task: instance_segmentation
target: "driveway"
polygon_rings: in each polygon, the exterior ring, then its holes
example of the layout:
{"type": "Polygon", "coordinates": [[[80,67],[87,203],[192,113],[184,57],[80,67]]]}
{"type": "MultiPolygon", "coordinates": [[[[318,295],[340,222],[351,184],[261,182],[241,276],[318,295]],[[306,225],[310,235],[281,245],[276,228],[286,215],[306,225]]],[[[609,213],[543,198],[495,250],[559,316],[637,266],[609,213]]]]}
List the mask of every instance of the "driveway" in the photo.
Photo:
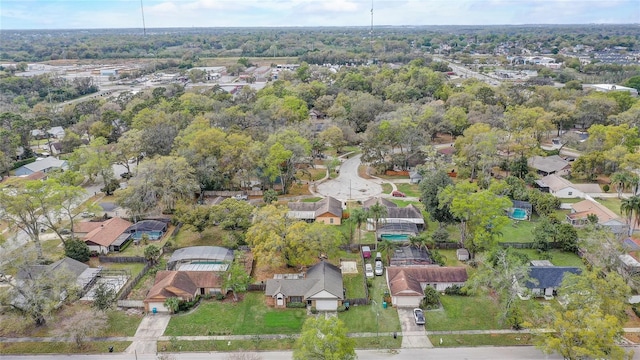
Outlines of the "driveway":
{"type": "Polygon", "coordinates": [[[401,348],[433,348],[433,346],[426,334],[425,326],[420,326],[415,324],[412,308],[397,308],[398,313],[401,324],[402,334],[402,341],[401,348]]]}
{"type": "Polygon", "coordinates": [[[316,192],[324,196],[331,196],[341,201],[352,200],[363,200],[382,194],[382,188],[379,184],[373,181],[359,177],[358,172],[358,168],[361,163],[361,155],[357,155],[345,160],[340,166],[340,172],[338,177],[334,179],[326,181],[316,187],[316,192]]]}
{"type": "Polygon", "coordinates": [[[162,336],[170,320],[171,316],[167,314],[147,314],[142,320],[138,327],[138,328],[134,337],[135,339],[129,347],[125,351],[126,353],[147,354],[153,354],[157,353],[157,341],[160,336],[162,336]]]}

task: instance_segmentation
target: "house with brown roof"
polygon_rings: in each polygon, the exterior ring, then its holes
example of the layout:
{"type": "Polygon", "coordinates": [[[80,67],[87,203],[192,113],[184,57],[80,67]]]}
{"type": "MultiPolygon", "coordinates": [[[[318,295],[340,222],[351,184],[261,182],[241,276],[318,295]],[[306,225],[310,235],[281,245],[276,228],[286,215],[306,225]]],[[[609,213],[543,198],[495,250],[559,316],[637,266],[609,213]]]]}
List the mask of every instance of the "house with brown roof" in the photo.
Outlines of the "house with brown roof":
{"type": "Polygon", "coordinates": [[[588,223],[588,218],[590,215],[594,215],[598,218],[597,225],[608,227],[613,233],[620,234],[625,234],[628,230],[628,224],[614,212],[598,202],[588,199],[587,199],[571,205],[571,213],[566,215],[566,220],[572,225],[576,227],[582,226],[588,223]]]}
{"type": "Polygon", "coordinates": [[[315,203],[299,202],[291,202],[287,203],[289,210],[287,217],[303,220],[307,222],[313,222],[315,221],[333,225],[340,225],[342,218],[342,202],[332,197],[327,197],[315,203]]]}
{"type": "Polygon", "coordinates": [[[454,285],[462,286],[469,279],[465,267],[454,267],[424,266],[416,265],[414,266],[391,266],[387,267],[386,278],[391,294],[393,306],[400,307],[418,307],[421,301],[424,297],[424,290],[427,286],[431,286],[441,292],[454,285]]]}
{"type": "Polygon", "coordinates": [[[213,272],[201,271],[175,271],[163,270],[156,273],[155,283],[148,293],[144,301],[145,312],[171,312],[164,304],[165,300],[172,297],[176,297],[184,301],[191,301],[198,295],[222,293],[221,282],[218,274],[213,272]]]}
{"type": "Polygon", "coordinates": [[[119,251],[125,248],[131,240],[131,234],[126,230],[134,224],[117,216],[108,220],[101,222],[85,222],[77,224],[74,228],[74,232],[79,233],[87,231],[82,239],[88,246],[91,251],[100,254],[106,254],[111,251],[119,251]]]}

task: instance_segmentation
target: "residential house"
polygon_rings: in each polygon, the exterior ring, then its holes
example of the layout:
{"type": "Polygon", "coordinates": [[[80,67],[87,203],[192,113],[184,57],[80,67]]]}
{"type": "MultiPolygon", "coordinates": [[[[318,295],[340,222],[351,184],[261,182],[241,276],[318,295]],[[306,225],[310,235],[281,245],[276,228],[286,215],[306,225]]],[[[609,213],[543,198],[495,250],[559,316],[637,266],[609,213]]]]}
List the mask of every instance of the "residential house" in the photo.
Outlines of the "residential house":
{"type": "MultiPolygon", "coordinates": [[[[379,226],[378,232],[382,231],[384,226],[395,224],[407,224],[416,232],[410,235],[415,235],[419,232],[425,230],[425,222],[421,211],[417,207],[412,204],[410,204],[405,207],[387,207],[387,214],[378,220],[379,226]]],[[[373,218],[369,218],[367,226],[368,230],[374,230],[375,222],[373,218]]],[[[378,234],[378,239],[385,232],[378,234]]],[[[393,227],[389,227],[390,230],[393,227]]]]}
{"type": "Polygon", "coordinates": [[[542,266],[531,266],[529,276],[532,281],[528,281],[525,285],[531,292],[534,296],[541,297],[543,296],[548,299],[556,295],[557,290],[560,286],[566,274],[581,274],[581,269],[576,267],[555,266],[547,264],[542,266]]]}
{"type": "Polygon", "coordinates": [[[413,184],[418,184],[422,181],[423,177],[421,174],[414,170],[409,172],[410,183],[413,184]]]}
{"type": "Polygon", "coordinates": [[[223,293],[221,287],[222,281],[217,273],[206,271],[174,271],[164,270],[156,272],[155,282],[144,300],[144,307],[146,312],[161,312],[165,313],[170,311],[164,304],[165,300],[172,297],[176,297],[184,301],[191,301],[198,295],[223,293]]]}
{"type": "Polygon", "coordinates": [[[390,208],[394,208],[398,207],[395,203],[385,198],[379,197],[373,197],[364,201],[362,205],[362,208],[366,211],[374,205],[378,204],[383,206],[388,209],[390,208]]]}
{"type": "Polygon", "coordinates": [[[106,254],[113,251],[118,252],[125,248],[131,240],[131,234],[125,231],[133,224],[128,221],[117,217],[101,222],[85,222],[76,224],[74,228],[75,233],[82,233],[87,230],[86,235],[83,236],[83,240],[88,246],[91,251],[100,254],[106,254]]]}
{"type": "Polygon", "coordinates": [[[569,162],[557,155],[542,157],[544,156],[534,156],[528,159],[528,166],[536,170],[540,174],[544,176],[555,174],[559,175],[564,176],[569,174],[571,168],[571,164],[569,162]]]}
{"type": "MultiPolygon", "coordinates": [[[[16,275],[16,279],[17,283],[37,281],[39,277],[57,277],[64,278],[72,280],[81,293],[87,291],[94,282],[96,277],[100,272],[100,268],[91,268],[87,265],[83,263],[68,257],[65,257],[55,262],[47,265],[33,265],[19,271],[16,275]]],[[[23,300],[17,299],[18,303],[23,300]]]]}
{"type": "Polygon", "coordinates": [[[587,195],[598,194],[602,192],[598,184],[575,184],[555,174],[552,174],[535,181],[536,188],[543,192],[547,192],[559,198],[583,198],[587,195]]]}
{"type": "Polygon", "coordinates": [[[421,301],[424,297],[424,290],[427,286],[431,286],[439,291],[443,291],[450,287],[457,285],[462,287],[468,278],[466,268],[462,267],[443,267],[431,265],[432,266],[391,266],[387,267],[386,278],[392,297],[392,304],[397,307],[418,307],[421,301]]]}
{"type": "Polygon", "coordinates": [[[566,215],[567,221],[572,225],[577,227],[582,226],[588,223],[588,217],[591,215],[595,215],[598,219],[597,224],[601,226],[608,227],[614,234],[625,234],[628,230],[628,224],[615,213],[597,201],[587,199],[571,205],[571,213],[566,215]]]}
{"type": "Polygon", "coordinates": [[[167,221],[151,220],[143,220],[136,223],[127,229],[126,232],[131,234],[132,237],[135,242],[139,242],[142,238],[145,233],[150,240],[156,240],[161,239],[166,232],[168,228],[168,218],[167,221]]]}
{"type": "Polygon", "coordinates": [[[16,176],[24,176],[32,174],[36,172],[41,171],[45,173],[58,169],[67,169],[68,165],[66,160],[60,160],[54,157],[48,157],[39,159],[34,162],[24,165],[18,168],[15,172],[16,176]]]}
{"type": "Polygon", "coordinates": [[[271,279],[267,280],[265,293],[268,305],[283,309],[289,302],[304,303],[315,308],[320,311],[335,311],[342,303],[345,297],[341,268],[324,261],[322,261],[317,264],[309,268],[303,278],[293,278],[271,279]]]}
{"type": "Polygon", "coordinates": [[[298,202],[288,202],[289,211],[287,216],[309,222],[313,222],[315,221],[333,225],[340,225],[342,218],[342,202],[332,197],[324,197],[326,198],[314,203],[298,202]]]}

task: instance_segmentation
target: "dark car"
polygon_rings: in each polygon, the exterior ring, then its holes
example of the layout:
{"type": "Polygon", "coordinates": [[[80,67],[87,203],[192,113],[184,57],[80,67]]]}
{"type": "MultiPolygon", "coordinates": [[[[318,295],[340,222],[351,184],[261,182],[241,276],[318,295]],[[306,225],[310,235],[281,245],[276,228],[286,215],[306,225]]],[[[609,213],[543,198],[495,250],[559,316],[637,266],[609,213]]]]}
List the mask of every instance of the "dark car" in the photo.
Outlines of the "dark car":
{"type": "Polygon", "coordinates": [[[423,310],[419,308],[415,308],[413,311],[416,325],[425,325],[425,319],[423,310]]]}

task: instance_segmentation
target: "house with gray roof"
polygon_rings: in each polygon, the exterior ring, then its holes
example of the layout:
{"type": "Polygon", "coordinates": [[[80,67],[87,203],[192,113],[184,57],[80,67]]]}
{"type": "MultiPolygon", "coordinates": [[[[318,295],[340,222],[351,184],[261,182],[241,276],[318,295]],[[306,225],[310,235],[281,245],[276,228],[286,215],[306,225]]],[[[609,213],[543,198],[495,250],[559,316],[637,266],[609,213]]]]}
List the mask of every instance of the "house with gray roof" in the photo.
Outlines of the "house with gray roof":
{"type": "Polygon", "coordinates": [[[265,295],[267,298],[267,303],[271,306],[279,308],[285,308],[288,303],[305,303],[309,306],[314,307],[320,311],[336,311],[345,298],[342,272],[340,268],[325,261],[322,261],[317,264],[309,268],[302,279],[296,276],[290,277],[281,277],[267,280],[266,284],[265,295]]]}
{"type": "Polygon", "coordinates": [[[46,157],[20,167],[15,171],[16,176],[25,176],[30,175],[36,172],[41,171],[45,173],[58,169],[67,169],[68,165],[66,160],[60,160],[54,157],[46,157]]]}
{"type": "Polygon", "coordinates": [[[566,274],[574,274],[578,275],[581,274],[581,269],[576,267],[552,266],[531,266],[529,276],[531,280],[525,283],[525,287],[529,289],[533,296],[551,298],[555,295],[563,280],[566,274]]]}
{"type": "MultiPolygon", "coordinates": [[[[392,224],[407,224],[406,229],[411,228],[412,235],[417,235],[417,233],[424,230],[425,226],[424,218],[420,210],[412,204],[410,204],[405,207],[387,207],[387,215],[379,219],[378,230],[379,230],[384,226],[392,224]]],[[[375,229],[375,222],[373,218],[368,218],[367,229],[370,231],[375,229]]],[[[390,230],[394,227],[388,227],[390,230]]],[[[383,233],[377,235],[380,237],[383,233]]]]}
{"type": "Polygon", "coordinates": [[[575,184],[570,181],[555,174],[552,174],[535,181],[535,187],[539,189],[540,191],[549,193],[558,198],[584,198],[588,195],[593,196],[598,196],[602,191],[598,184],[575,184]]]}
{"type": "Polygon", "coordinates": [[[528,166],[536,170],[541,175],[545,176],[553,174],[562,175],[568,175],[571,168],[571,164],[569,162],[557,155],[542,157],[544,156],[534,156],[528,159],[528,166]]]}
{"type": "Polygon", "coordinates": [[[312,222],[316,221],[332,225],[340,225],[342,218],[342,202],[332,197],[327,197],[315,203],[301,202],[290,202],[287,204],[289,209],[287,216],[291,218],[312,222]]]}

